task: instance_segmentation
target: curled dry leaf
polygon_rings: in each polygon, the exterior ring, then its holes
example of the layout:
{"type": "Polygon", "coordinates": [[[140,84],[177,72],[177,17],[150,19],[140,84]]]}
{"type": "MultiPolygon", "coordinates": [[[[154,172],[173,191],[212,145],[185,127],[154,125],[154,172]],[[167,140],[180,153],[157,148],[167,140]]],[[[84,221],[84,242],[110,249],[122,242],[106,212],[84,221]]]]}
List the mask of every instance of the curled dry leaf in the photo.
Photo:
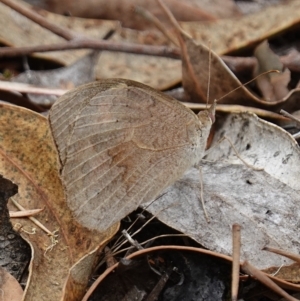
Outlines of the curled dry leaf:
{"type": "Polygon", "coordinates": [[[279,100],[286,96],[289,91],[287,86],[291,78],[290,75],[290,71],[287,69],[284,70],[284,67],[279,58],[269,47],[268,42],[264,41],[258,45],[255,49],[254,54],[258,62],[254,71],[254,77],[260,75],[256,80],[257,85],[261,92],[265,100],[270,101],[274,101],[279,100]],[[271,70],[276,70],[281,73],[270,73],[263,75],[261,74],[271,70]]]}
{"type": "MultiPolygon", "coordinates": [[[[0,173],[4,175],[18,185],[19,193],[14,199],[27,209],[46,208],[35,217],[50,231],[54,234],[52,237],[48,235],[31,221],[25,218],[12,220],[14,224],[18,224],[22,235],[30,244],[33,251],[29,277],[25,292],[24,301],[41,300],[80,300],[85,289],[96,257],[101,247],[117,230],[117,225],[104,233],[89,230],[76,223],[65,203],[64,194],[59,176],[59,172],[56,149],[53,143],[47,119],[40,115],[28,110],[17,107],[2,104],[0,108],[0,128],[1,134],[0,157],[0,173]]],[[[11,204],[10,209],[16,209],[11,204]]]]}
{"type": "Polygon", "coordinates": [[[258,97],[248,90],[237,78],[230,70],[216,53],[203,44],[195,41],[181,29],[177,29],[177,36],[181,42],[182,56],[182,82],[186,92],[194,101],[198,101],[206,102],[207,89],[208,85],[209,71],[211,80],[210,85],[210,99],[217,99],[218,103],[231,104],[231,103],[268,109],[277,110],[284,108],[290,111],[296,110],[300,108],[299,102],[297,101],[300,92],[299,88],[291,90],[289,94],[287,88],[279,88],[286,85],[289,80],[289,72],[288,70],[279,77],[272,77],[273,85],[277,99],[271,102],[258,97]],[[208,63],[211,54],[211,63],[209,68],[208,63]],[[282,79],[285,83],[278,84],[282,79]],[[239,88],[233,92],[238,86],[239,88]]]}
{"type": "Polygon", "coordinates": [[[300,152],[296,141],[287,133],[280,128],[249,114],[231,114],[224,120],[218,121],[224,125],[216,132],[215,143],[220,137],[228,136],[235,146],[243,159],[257,167],[262,167],[264,171],[255,171],[243,164],[236,156],[229,143],[224,141],[210,152],[203,164],[203,179],[205,206],[211,221],[207,223],[199,200],[200,196],[199,171],[195,169],[189,170],[182,179],[164,191],[159,199],[147,209],[153,214],[158,214],[159,219],[170,226],[190,236],[209,249],[226,254],[231,254],[231,225],[238,222],[242,227],[242,251],[241,258],[249,260],[257,267],[261,269],[273,266],[277,266],[291,264],[290,260],[260,250],[267,245],[298,253],[300,246],[299,242],[298,219],[300,212],[298,204],[300,200],[299,193],[300,188],[299,181],[300,152]]]}

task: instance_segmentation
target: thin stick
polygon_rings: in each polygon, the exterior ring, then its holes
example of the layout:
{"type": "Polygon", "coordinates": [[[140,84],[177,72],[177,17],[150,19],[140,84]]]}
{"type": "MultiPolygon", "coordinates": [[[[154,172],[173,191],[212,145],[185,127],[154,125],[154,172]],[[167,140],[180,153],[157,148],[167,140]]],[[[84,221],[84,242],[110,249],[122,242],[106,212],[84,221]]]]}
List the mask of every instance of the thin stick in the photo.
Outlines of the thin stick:
{"type": "Polygon", "coordinates": [[[42,45],[22,47],[0,47],[0,57],[12,57],[32,54],[36,52],[45,52],[54,51],[82,49],[92,49],[105,50],[115,52],[120,52],[138,54],[173,58],[178,60],[181,56],[179,48],[175,47],[161,46],[155,46],[132,43],[117,42],[104,40],[88,39],[79,39],[63,43],[47,45],[42,45]]]}
{"type": "MultiPolygon", "coordinates": [[[[27,217],[35,224],[39,227],[45,232],[49,235],[51,236],[55,236],[55,233],[52,232],[48,229],[35,218],[31,216],[27,217]]],[[[10,199],[17,208],[22,211],[26,211],[27,210],[11,197],[10,199]]]]}
{"type": "Polygon", "coordinates": [[[298,133],[292,135],[295,140],[296,138],[296,140],[300,138],[300,132],[296,132],[298,133]]]}
{"type": "Polygon", "coordinates": [[[238,299],[239,280],[240,262],[240,256],[241,236],[241,231],[240,233],[241,228],[239,224],[234,224],[232,227],[232,238],[233,250],[232,255],[233,253],[232,272],[232,280],[231,293],[231,297],[232,301],[237,301],[238,299]]]}
{"type": "Polygon", "coordinates": [[[4,81],[0,81],[0,90],[5,91],[16,91],[22,93],[26,93],[42,95],[53,95],[60,96],[64,94],[69,90],[65,89],[56,89],[39,87],[27,84],[21,83],[4,81]]]}
{"type": "Polygon", "coordinates": [[[286,117],[289,118],[297,123],[298,126],[300,126],[300,120],[286,111],[284,110],[280,110],[280,114],[281,114],[286,117]]]}
{"type": "Polygon", "coordinates": [[[42,209],[34,209],[30,210],[14,211],[9,211],[9,214],[10,218],[16,218],[27,217],[35,215],[41,212],[42,211],[44,210],[42,209]]]}
{"type": "MultiPolygon", "coordinates": [[[[215,111],[228,113],[241,112],[245,112],[245,111],[254,113],[259,116],[261,117],[265,117],[274,119],[278,120],[282,120],[286,121],[288,119],[277,113],[271,112],[270,111],[257,108],[238,105],[234,105],[218,104],[215,111]]],[[[206,104],[200,104],[184,102],[182,103],[187,107],[191,109],[199,110],[203,110],[206,109],[206,104]]]]}
{"type": "Polygon", "coordinates": [[[300,263],[300,255],[298,254],[296,254],[282,250],[271,247],[265,247],[261,250],[269,251],[270,252],[284,256],[299,263],[300,263]]]}

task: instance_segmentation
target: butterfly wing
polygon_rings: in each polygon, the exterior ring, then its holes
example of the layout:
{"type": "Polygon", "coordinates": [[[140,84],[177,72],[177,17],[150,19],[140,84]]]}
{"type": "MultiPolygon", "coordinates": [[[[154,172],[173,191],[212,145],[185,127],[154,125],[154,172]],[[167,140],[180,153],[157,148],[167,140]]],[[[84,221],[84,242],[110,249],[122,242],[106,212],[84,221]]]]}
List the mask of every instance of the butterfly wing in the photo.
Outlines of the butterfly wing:
{"type": "Polygon", "coordinates": [[[147,86],[126,80],[104,80],[74,90],[60,98],[51,109],[49,116],[53,136],[57,146],[61,163],[61,177],[65,189],[68,205],[73,212],[76,219],[85,226],[103,231],[113,224],[119,221],[142,203],[153,199],[158,196],[161,191],[181,176],[185,171],[199,160],[199,152],[203,152],[207,137],[201,137],[201,130],[203,126],[195,114],[175,100],[147,86]]]}

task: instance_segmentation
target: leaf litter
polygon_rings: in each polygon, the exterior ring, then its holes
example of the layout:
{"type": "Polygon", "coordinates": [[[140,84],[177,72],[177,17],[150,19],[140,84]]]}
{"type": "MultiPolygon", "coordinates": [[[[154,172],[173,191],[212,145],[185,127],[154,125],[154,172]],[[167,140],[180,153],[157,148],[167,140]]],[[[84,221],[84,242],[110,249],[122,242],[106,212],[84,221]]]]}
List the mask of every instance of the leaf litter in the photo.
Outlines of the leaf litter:
{"type": "Polygon", "coordinates": [[[299,250],[298,215],[300,211],[298,204],[300,200],[299,194],[298,169],[300,162],[300,152],[296,141],[287,133],[278,127],[259,119],[253,115],[245,114],[232,114],[227,116],[225,120],[217,119],[222,125],[216,133],[211,151],[202,163],[205,206],[210,218],[211,222],[207,224],[199,198],[200,192],[199,171],[196,167],[188,171],[183,178],[167,189],[161,195],[147,210],[158,217],[161,221],[193,238],[206,248],[225,254],[231,255],[231,225],[238,222],[242,227],[242,259],[246,259],[262,270],[269,267],[291,264],[290,260],[262,251],[263,246],[271,246],[296,252],[299,250]],[[222,136],[227,136],[233,143],[241,157],[248,163],[265,170],[256,172],[243,164],[232,149],[231,145],[226,140],[220,144],[216,143],[222,136]]]}
{"type": "MultiPolygon", "coordinates": [[[[263,165],[264,171],[258,172],[250,169],[241,163],[235,155],[225,162],[223,161],[232,151],[225,140],[220,147],[227,145],[224,153],[217,153],[213,150],[208,156],[206,160],[218,162],[207,162],[203,164],[204,176],[204,191],[208,212],[215,212],[217,216],[223,216],[228,228],[235,219],[244,217],[243,229],[252,229],[253,224],[257,225],[256,233],[261,233],[254,242],[248,238],[247,232],[243,238],[243,246],[251,244],[258,249],[266,242],[274,246],[297,251],[297,245],[299,238],[296,233],[287,231],[285,227],[296,228],[298,223],[294,218],[297,207],[295,203],[298,199],[297,192],[299,188],[296,180],[292,180],[293,176],[297,176],[298,152],[295,141],[291,140],[277,129],[275,130],[265,126],[262,135],[256,135],[251,131],[250,137],[246,135],[249,143],[244,143],[243,136],[236,133],[230,135],[231,124],[239,120],[240,124],[237,128],[247,128],[251,124],[259,121],[250,115],[230,115],[225,123],[229,124],[229,130],[226,131],[226,136],[230,136],[235,145],[239,144],[237,148],[242,157],[248,162],[259,166],[263,165]],[[264,142],[275,142],[273,146],[277,151],[273,152],[269,149],[261,151],[259,156],[254,154],[259,148],[258,142],[263,138],[264,142]],[[229,183],[241,183],[237,190],[228,188],[229,183]],[[265,137],[265,132],[279,135],[281,139],[265,137]],[[221,174],[227,170],[229,174],[226,179],[221,178],[221,174]],[[209,177],[219,182],[221,186],[212,183],[209,177]],[[244,204],[245,211],[240,209],[239,200],[244,204]],[[210,203],[219,205],[216,209],[209,207],[210,203]],[[240,200],[242,191],[246,195],[246,199],[240,200]],[[282,238],[286,232],[289,242],[282,238]],[[267,225],[273,231],[269,233],[266,229],[267,225]],[[278,168],[280,164],[287,168],[278,168]],[[248,189],[239,189],[244,186],[248,189]],[[263,180],[265,185],[260,185],[263,180]],[[259,200],[263,204],[262,209],[259,200]],[[279,228],[279,235],[276,234],[279,228]],[[249,204],[254,206],[249,208],[249,204]]],[[[186,176],[173,186],[186,188],[188,194],[182,194],[170,187],[167,193],[175,195],[179,199],[190,199],[186,196],[191,195],[194,200],[191,207],[202,209],[199,203],[199,179],[198,170],[191,170],[186,176]]],[[[290,98],[290,108],[296,108],[299,91],[295,90],[290,92],[284,100],[290,98]]],[[[230,244],[230,240],[218,241],[217,248],[225,250],[230,244]]],[[[269,265],[278,265],[280,256],[270,255],[271,259],[269,265]]],[[[264,266],[262,251],[257,256],[257,266],[264,266]]],[[[207,239],[208,243],[215,234],[212,230],[207,239]]],[[[216,134],[220,137],[225,135],[220,129],[216,134]]],[[[176,212],[174,218],[180,218],[180,212],[176,212]]],[[[231,237],[229,232],[224,229],[226,237],[231,237]]],[[[284,259],[280,259],[285,265],[289,262],[284,259]]],[[[28,229],[32,229],[32,224],[28,224],[28,229]]],[[[207,225],[200,228],[206,230],[207,225]]],[[[219,227],[226,228],[223,224],[219,227]]],[[[45,220],[47,224],[48,216],[45,220]]]]}
{"type": "MultiPolygon", "coordinates": [[[[59,176],[55,146],[52,140],[48,123],[46,118],[34,112],[16,106],[1,105],[0,113],[1,149],[0,173],[5,175],[17,185],[19,193],[13,198],[27,209],[46,208],[35,217],[50,231],[46,232],[25,218],[17,218],[13,220],[14,225],[19,225],[21,235],[30,245],[33,251],[31,263],[29,269],[29,277],[25,292],[24,301],[31,300],[46,300],[44,296],[49,296],[49,300],[60,300],[65,297],[74,300],[79,300],[83,293],[98,253],[103,245],[114,233],[119,225],[113,227],[105,233],[100,233],[86,229],[73,221],[71,213],[66,206],[63,191],[59,176]],[[50,237],[48,232],[53,233],[50,237]]],[[[9,209],[15,209],[14,205],[10,204],[9,209]]]]}

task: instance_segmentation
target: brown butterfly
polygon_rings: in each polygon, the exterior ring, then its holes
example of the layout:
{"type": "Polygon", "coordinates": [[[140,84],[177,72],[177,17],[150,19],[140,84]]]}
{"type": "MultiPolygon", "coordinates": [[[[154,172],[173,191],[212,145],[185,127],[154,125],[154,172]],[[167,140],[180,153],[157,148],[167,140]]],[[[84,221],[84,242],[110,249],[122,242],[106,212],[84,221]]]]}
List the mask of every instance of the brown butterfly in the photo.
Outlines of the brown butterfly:
{"type": "Polygon", "coordinates": [[[61,165],[61,177],[65,192],[68,205],[72,211],[76,220],[88,228],[103,231],[137,208],[142,203],[155,199],[164,189],[181,177],[183,173],[202,159],[210,129],[214,119],[215,104],[208,110],[201,112],[197,115],[173,98],[143,84],[129,80],[121,79],[109,79],[81,86],[65,94],[53,105],[49,115],[50,125],[58,151],[61,165]]]}

